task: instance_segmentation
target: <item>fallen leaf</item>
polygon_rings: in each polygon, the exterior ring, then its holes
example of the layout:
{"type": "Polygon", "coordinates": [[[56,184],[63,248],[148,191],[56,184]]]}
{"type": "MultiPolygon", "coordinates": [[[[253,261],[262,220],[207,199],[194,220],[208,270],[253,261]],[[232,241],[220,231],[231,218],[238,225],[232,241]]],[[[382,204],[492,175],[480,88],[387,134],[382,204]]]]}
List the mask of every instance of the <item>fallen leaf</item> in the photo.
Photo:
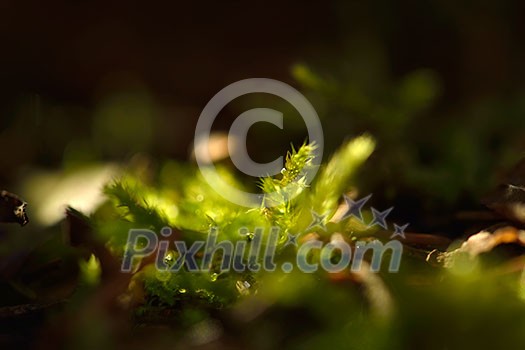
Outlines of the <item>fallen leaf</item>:
{"type": "Polygon", "coordinates": [[[22,226],[26,225],[30,221],[25,210],[28,204],[18,196],[14,194],[4,190],[0,192],[0,222],[9,223],[18,223],[22,226]]]}

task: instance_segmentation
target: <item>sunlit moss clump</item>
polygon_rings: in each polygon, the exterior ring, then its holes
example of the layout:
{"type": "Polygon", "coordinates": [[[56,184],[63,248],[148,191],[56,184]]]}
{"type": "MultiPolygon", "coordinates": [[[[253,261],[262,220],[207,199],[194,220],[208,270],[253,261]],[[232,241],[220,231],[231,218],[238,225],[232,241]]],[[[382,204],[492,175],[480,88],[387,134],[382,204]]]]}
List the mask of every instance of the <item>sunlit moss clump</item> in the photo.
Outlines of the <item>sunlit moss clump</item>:
{"type": "MultiPolygon", "coordinates": [[[[306,181],[306,173],[314,169],[313,161],[316,144],[304,144],[288,153],[284,167],[279,176],[260,179],[259,186],[265,195],[264,204],[260,208],[250,209],[227,201],[228,195],[221,195],[208,185],[195,165],[168,161],[147,176],[143,172],[130,169],[123,177],[105,186],[105,192],[109,199],[93,216],[94,225],[100,238],[104,240],[117,257],[122,258],[129,230],[134,228],[151,230],[158,234],[163,227],[171,227],[175,232],[172,238],[185,241],[188,247],[196,240],[205,241],[211,228],[218,229],[217,243],[227,240],[233,243],[246,242],[246,253],[251,247],[255,229],[262,234],[262,250],[271,231],[277,228],[279,234],[276,249],[276,262],[285,254],[289,254],[290,248],[285,247],[288,234],[300,236],[311,232],[312,211],[325,214],[326,222],[332,217],[343,195],[352,185],[352,176],[374,149],[374,142],[369,136],[363,135],[345,144],[326,165],[322,166],[312,184],[308,185],[306,181]]],[[[144,258],[134,280],[143,280],[147,305],[176,305],[180,303],[198,303],[214,308],[227,305],[241,296],[254,293],[264,272],[240,271],[223,272],[220,267],[220,260],[215,257],[209,271],[189,272],[183,269],[175,273],[156,269],[153,259],[144,258]]],[[[235,169],[226,164],[218,164],[217,168],[221,176],[236,187],[249,191],[248,186],[235,176],[235,169]]],[[[179,257],[173,245],[163,258],[168,267],[179,257]]],[[[330,229],[319,230],[320,235],[328,237],[330,229]]],[[[197,255],[198,262],[202,262],[202,255],[197,255]]]]}

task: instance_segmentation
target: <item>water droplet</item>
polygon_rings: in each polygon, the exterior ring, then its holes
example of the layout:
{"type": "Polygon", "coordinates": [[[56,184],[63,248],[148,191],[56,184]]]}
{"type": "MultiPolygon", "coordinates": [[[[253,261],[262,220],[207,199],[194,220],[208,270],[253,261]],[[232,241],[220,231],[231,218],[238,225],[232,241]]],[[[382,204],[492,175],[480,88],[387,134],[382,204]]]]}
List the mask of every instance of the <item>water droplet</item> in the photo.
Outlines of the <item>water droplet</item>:
{"type": "Polygon", "coordinates": [[[241,295],[249,295],[250,293],[249,288],[252,286],[246,281],[240,281],[240,280],[236,282],[236,287],[238,291],[241,295]]]}
{"type": "Polygon", "coordinates": [[[173,262],[174,258],[174,256],[173,252],[170,251],[166,253],[163,260],[165,265],[171,266],[173,262]]]}

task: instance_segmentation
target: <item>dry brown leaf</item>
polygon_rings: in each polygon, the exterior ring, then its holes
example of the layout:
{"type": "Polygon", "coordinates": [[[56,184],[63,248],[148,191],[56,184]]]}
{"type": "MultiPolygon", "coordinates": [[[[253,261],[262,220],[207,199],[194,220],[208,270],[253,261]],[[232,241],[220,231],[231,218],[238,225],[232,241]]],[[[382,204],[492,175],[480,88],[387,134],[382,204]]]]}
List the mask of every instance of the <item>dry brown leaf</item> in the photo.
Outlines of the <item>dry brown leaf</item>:
{"type": "Polygon", "coordinates": [[[0,222],[8,223],[12,223],[14,222],[18,223],[22,226],[26,225],[29,221],[26,211],[27,203],[18,196],[14,194],[4,190],[0,191],[0,222]]]}

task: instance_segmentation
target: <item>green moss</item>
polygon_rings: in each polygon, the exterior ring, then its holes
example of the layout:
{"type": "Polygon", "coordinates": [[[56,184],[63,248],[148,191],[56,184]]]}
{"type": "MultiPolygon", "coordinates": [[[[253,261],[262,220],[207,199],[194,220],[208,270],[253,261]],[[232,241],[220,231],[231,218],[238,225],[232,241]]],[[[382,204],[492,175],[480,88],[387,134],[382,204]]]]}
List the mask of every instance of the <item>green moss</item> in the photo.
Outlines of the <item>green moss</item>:
{"type": "MultiPolygon", "coordinates": [[[[313,168],[312,162],[316,145],[304,144],[298,149],[293,149],[287,154],[285,167],[279,176],[260,179],[260,187],[266,195],[265,203],[273,206],[250,209],[231,203],[209,186],[194,165],[183,164],[167,161],[149,183],[131,171],[121,178],[106,186],[105,190],[108,200],[92,217],[99,236],[106,240],[114,253],[120,258],[126,246],[127,234],[130,228],[148,229],[158,233],[165,225],[176,229],[177,239],[183,239],[189,247],[195,240],[205,240],[211,227],[218,228],[217,242],[228,240],[234,243],[245,240],[247,253],[253,243],[254,230],[258,228],[263,234],[263,248],[272,227],[278,226],[280,234],[277,246],[277,259],[288,257],[290,249],[283,249],[288,233],[303,234],[311,222],[311,210],[333,214],[343,193],[349,188],[353,176],[358,168],[370,154],[374,146],[373,140],[368,136],[361,136],[343,146],[326,165],[321,168],[317,181],[310,186],[305,183],[305,173],[313,168]]],[[[144,283],[147,300],[168,307],[174,307],[182,303],[198,303],[214,308],[220,308],[256,290],[257,281],[264,272],[220,272],[221,255],[215,255],[209,272],[189,272],[183,269],[175,273],[157,270],[153,263],[143,268],[139,276],[144,283]]],[[[238,187],[244,188],[231,169],[221,166],[220,173],[238,187]]],[[[174,256],[168,255],[164,261],[173,262],[174,256]]],[[[244,259],[246,264],[248,257],[245,253],[244,259]]],[[[196,259],[201,263],[202,255],[196,259]]]]}

